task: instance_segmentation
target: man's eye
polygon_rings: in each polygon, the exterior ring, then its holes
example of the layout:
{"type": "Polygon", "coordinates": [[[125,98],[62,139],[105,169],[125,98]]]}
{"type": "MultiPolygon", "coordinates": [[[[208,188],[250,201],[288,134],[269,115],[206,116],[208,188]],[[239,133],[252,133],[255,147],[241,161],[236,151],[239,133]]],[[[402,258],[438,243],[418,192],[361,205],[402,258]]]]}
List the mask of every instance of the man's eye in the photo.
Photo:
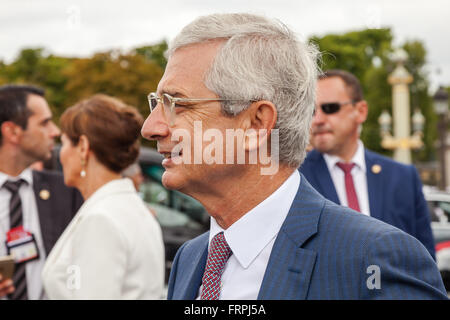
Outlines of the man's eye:
{"type": "Polygon", "coordinates": [[[188,108],[189,106],[189,104],[185,103],[175,103],[175,108],[188,108]]]}

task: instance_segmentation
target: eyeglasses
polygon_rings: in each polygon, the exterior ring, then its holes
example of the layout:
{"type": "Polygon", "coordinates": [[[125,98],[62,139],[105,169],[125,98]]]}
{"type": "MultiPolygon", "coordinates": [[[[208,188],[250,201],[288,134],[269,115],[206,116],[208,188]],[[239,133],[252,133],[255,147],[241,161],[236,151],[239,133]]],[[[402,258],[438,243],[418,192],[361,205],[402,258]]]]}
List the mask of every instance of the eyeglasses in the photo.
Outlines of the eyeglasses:
{"type": "MultiPolygon", "coordinates": [[[[338,102],[324,103],[320,105],[320,107],[323,113],[328,114],[333,114],[338,112],[342,106],[349,104],[353,104],[357,102],[353,100],[352,101],[342,102],[338,102]]],[[[315,111],[314,109],[314,113],[315,115],[315,111]]]]}
{"type": "Polygon", "coordinates": [[[150,112],[153,112],[160,102],[163,106],[163,112],[166,118],[172,126],[176,116],[176,108],[191,108],[195,105],[192,103],[210,102],[217,101],[244,102],[242,101],[254,102],[258,100],[227,99],[215,98],[179,98],[173,97],[166,93],[165,93],[160,97],[155,93],[149,93],[148,98],[150,108],[150,112]]]}

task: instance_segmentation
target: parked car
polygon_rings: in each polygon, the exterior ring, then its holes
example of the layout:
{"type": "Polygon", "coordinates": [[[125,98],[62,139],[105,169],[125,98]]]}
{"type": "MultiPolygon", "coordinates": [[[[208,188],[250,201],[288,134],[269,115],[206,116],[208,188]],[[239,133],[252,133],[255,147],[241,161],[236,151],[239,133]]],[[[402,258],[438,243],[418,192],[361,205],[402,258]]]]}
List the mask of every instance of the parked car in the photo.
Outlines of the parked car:
{"type": "Polygon", "coordinates": [[[436,254],[436,261],[444,282],[446,288],[450,293],[450,193],[442,191],[436,188],[425,185],[423,189],[425,198],[427,201],[431,217],[431,226],[435,242],[436,254]]]}

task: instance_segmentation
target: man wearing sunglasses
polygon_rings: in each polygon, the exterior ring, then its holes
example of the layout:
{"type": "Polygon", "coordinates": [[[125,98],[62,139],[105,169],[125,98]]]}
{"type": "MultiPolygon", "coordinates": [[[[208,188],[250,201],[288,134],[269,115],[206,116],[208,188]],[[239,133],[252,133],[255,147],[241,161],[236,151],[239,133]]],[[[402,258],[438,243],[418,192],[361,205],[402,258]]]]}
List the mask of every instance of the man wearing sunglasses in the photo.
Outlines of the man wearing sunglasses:
{"type": "Polygon", "coordinates": [[[311,128],[311,143],[314,148],[308,155],[300,170],[308,180],[322,195],[336,203],[347,206],[363,214],[376,218],[392,225],[410,234],[420,240],[434,259],[435,255],[434,244],[427,205],[422,192],[422,185],[416,170],[414,166],[399,163],[365,149],[362,142],[359,138],[362,125],[367,118],[368,108],[366,101],[364,101],[361,86],[358,79],[354,75],[342,70],[329,70],[320,76],[317,84],[316,99],[316,106],[311,128]]]}

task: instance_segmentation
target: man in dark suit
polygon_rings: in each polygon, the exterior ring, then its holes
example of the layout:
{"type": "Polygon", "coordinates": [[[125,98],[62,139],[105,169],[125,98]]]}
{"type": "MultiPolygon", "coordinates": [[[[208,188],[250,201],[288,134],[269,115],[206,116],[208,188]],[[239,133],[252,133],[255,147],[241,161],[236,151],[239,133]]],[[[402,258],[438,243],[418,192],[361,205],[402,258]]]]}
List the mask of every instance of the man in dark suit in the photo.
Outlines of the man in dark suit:
{"type": "Polygon", "coordinates": [[[367,103],[363,99],[362,89],[358,80],[354,75],[342,70],[329,70],[319,77],[317,87],[316,108],[311,127],[311,143],[314,148],[306,158],[300,169],[312,186],[328,199],[336,203],[347,206],[366,215],[376,218],[394,226],[408,233],[418,239],[427,249],[433,258],[435,257],[434,243],[427,204],[422,193],[422,185],[416,169],[413,165],[405,165],[365,149],[359,138],[361,126],[366,119],[368,111],[367,103]],[[351,167],[347,174],[344,169],[350,165],[351,167]]]}
{"type": "Polygon", "coordinates": [[[435,262],[418,240],[392,226],[329,201],[314,190],[298,169],[306,154],[313,111],[317,72],[315,48],[298,40],[293,32],[280,22],[250,14],[215,14],[199,18],[184,28],[169,46],[167,67],[156,92],[149,94],[150,114],[142,127],[142,136],[157,142],[158,151],[164,155],[162,183],[167,187],[178,190],[199,200],[211,216],[211,226],[208,232],[186,243],[179,249],[173,262],[168,288],[168,299],[422,299],[446,299],[446,292],[435,262]]]}
{"type": "Polygon", "coordinates": [[[41,272],[46,257],[82,203],[82,197],[76,189],[65,187],[62,175],[58,172],[42,171],[34,171],[30,167],[33,163],[50,159],[54,145],[54,139],[61,133],[52,120],[52,115],[44,96],[44,91],[38,88],[30,86],[7,85],[0,87],[0,229],[0,256],[15,253],[16,262],[14,274],[12,279],[0,279],[0,297],[7,295],[9,299],[39,299],[43,297],[43,290],[41,280],[41,272]],[[22,256],[30,248],[33,253],[28,256],[22,256]],[[27,250],[23,250],[21,246],[16,246],[17,242],[22,243],[27,250]],[[22,258],[21,262],[17,260],[19,254],[22,258]]]}

